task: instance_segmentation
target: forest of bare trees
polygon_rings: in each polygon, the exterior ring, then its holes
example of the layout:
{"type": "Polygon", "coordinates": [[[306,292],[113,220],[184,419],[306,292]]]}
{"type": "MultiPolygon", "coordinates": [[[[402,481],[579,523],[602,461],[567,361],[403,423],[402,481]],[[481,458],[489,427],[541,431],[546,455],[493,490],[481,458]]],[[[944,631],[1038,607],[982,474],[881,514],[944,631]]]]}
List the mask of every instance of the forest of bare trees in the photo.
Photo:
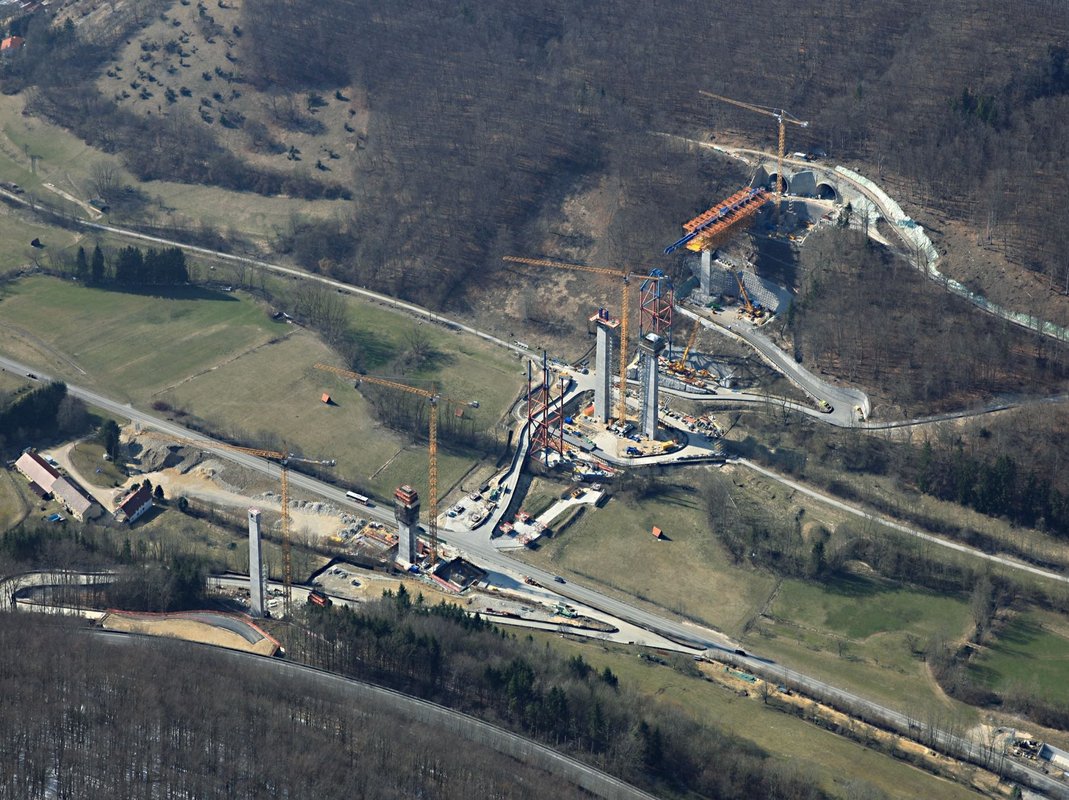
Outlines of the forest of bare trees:
{"type": "Polygon", "coordinates": [[[789,317],[796,355],[807,365],[823,369],[868,390],[878,416],[925,414],[974,404],[979,400],[1008,393],[1029,391],[1040,385],[1058,385],[1069,376],[1069,349],[1000,319],[970,310],[966,300],[936,288],[901,259],[874,245],[858,229],[826,228],[811,235],[801,255],[799,297],[789,317]]]}
{"type": "Polygon", "coordinates": [[[688,157],[650,135],[660,131],[705,138],[710,129],[738,131],[771,145],[771,126],[755,114],[699,99],[696,89],[707,88],[756,103],[783,105],[812,122],[806,131],[794,131],[795,147],[827,147],[839,159],[862,159],[917,200],[945,210],[1059,285],[1069,280],[1069,267],[1056,225],[1069,171],[1060,133],[1069,110],[1065,42],[1069,21],[1057,2],[1040,0],[1000,8],[971,0],[948,0],[931,4],[838,2],[800,11],[796,5],[773,0],[718,10],[696,43],[679,38],[679,21],[707,17],[709,8],[692,0],[626,10],[609,1],[582,4],[508,3],[480,9],[441,2],[405,3],[385,13],[344,4],[260,0],[246,4],[244,50],[260,82],[292,89],[354,84],[366,89],[373,127],[355,170],[361,262],[380,265],[401,292],[413,274],[439,276],[447,282],[432,297],[447,299],[459,258],[478,270],[502,247],[544,245],[538,224],[553,216],[563,194],[604,177],[623,181],[620,206],[633,211],[628,221],[608,232],[616,243],[552,242],[615,256],[653,257],[652,238],[674,231],[682,215],[717,186],[706,179],[695,185],[688,157]],[[673,204],[635,187],[639,175],[648,187],[672,187],[681,195],[673,204]],[[419,253],[434,267],[409,274],[419,253]]]}
{"type": "Polygon", "coordinates": [[[431,726],[410,722],[381,707],[263,670],[245,673],[206,649],[175,643],[108,644],[55,620],[0,613],[0,727],[0,798],[239,798],[286,797],[351,798],[567,798],[588,796],[563,781],[470,741],[458,747],[454,738],[431,726]]]}
{"type": "MultiPolygon", "coordinates": [[[[120,154],[138,176],[210,183],[259,193],[352,198],[351,218],[330,232],[312,231],[285,246],[309,266],[433,305],[461,306],[470,299],[472,279],[489,280],[503,252],[533,252],[632,264],[653,261],[687,216],[738,185],[746,176],[736,166],[681,143],[733,131],[770,148],[774,134],[766,118],[698,96],[701,87],[760,104],[783,106],[812,123],[792,133],[792,148],[824,147],[839,161],[858,162],[920,212],[928,208],[938,229],[946,219],[964,223],[977,239],[1046,277],[1049,293],[1069,292],[1069,235],[1061,221],[1069,186],[1069,159],[1061,133],[1069,116],[1069,19],[1058,0],[1031,0],[1005,7],[972,0],[945,0],[920,6],[900,0],[877,4],[843,0],[803,10],[784,0],[766,0],[717,10],[697,39],[680,36],[680,21],[709,18],[709,7],[697,0],[679,0],[634,8],[606,0],[576,5],[546,0],[475,6],[437,0],[393,3],[385,10],[366,2],[249,0],[241,12],[240,73],[226,79],[253,85],[284,105],[299,93],[335,91],[368,112],[369,128],[355,150],[332,168],[331,177],[275,173],[225,145],[212,130],[179,113],[159,118],[137,116],[118,106],[90,83],[107,62],[109,49],[166,4],[147,3],[128,28],[89,44],[71,24],[50,29],[43,18],[22,25],[32,46],[3,67],[4,90],[28,92],[29,109],[67,125],[92,144],[120,154]],[[561,225],[565,199],[598,188],[605,194],[588,231],[561,225]]],[[[1064,322],[1069,312],[1039,304],[1064,322]]]]}
{"type": "MultiPolygon", "coordinates": [[[[286,644],[289,656],[333,671],[385,685],[478,716],[534,738],[661,796],[734,798],[777,797],[815,800],[825,795],[803,770],[779,763],[744,738],[733,736],[711,721],[698,721],[627,686],[608,668],[597,671],[578,654],[567,659],[546,644],[509,634],[452,604],[426,605],[421,594],[414,598],[403,589],[357,608],[321,609],[309,606],[306,627],[288,629],[286,644]]],[[[675,664],[684,670],[694,670],[689,655],[679,655],[675,664]]]]}

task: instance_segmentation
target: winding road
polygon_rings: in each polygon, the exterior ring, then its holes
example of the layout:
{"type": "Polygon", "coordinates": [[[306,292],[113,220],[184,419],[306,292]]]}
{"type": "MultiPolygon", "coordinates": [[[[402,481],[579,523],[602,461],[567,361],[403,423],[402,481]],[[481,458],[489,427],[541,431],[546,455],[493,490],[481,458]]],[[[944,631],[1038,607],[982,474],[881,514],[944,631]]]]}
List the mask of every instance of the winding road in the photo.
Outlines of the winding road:
{"type": "MultiPolygon", "coordinates": [[[[901,713],[741,651],[737,643],[717,631],[689,623],[676,621],[574,583],[557,584],[553,574],[533,566],[521,565],[522,571],[562,596],[597,609],[674,640],[696,647],[718,650],[717,656],[757,673],[774,671],[774,681],[789,681],[807,693],[834,701],[844,708],[864,709],[870,717],[907,733],[917,728],[917,723],[901,713]]],[[[523,355],[534,355],[531,350],[414,305],[374,292],[303,271],[107,225],[74,218],[76,225],[158,245],[175,247],[222,261],[235,262],[300,279],[313,280],[454,329],[463,331],[523,355]]],[[[280,467],[265,460],[224,449],[210,438],[74,384],[68,384],[69,393],[92,405],[168,435],[197,442],[205,451],[278,479],[280,467]]],[[[868,412],[867,398],[857,390],[832,387],[801,369],[763,337],[742,329],[729,331],[743,339],[810,394],[833,404],[834,412],[819,416],[844,425],[843,415],[853,415],[853,405],[861,405],[868,412]]],[[[451,533],[448,541],[473,560],[515,580],[519,574],[517,562],[498,551],[484,533],[451,533]]],[[[291,485],[319,495],[342,507],[348,507],[388,524],[393,524],[392,510],[355,504],[345,496],[345,490],[296,472],[290,472],[291,485]]],[[[912,535],[1006,566],[1065,582],[1066,577],[994,556],[879,518],[880,524],[890,524],[912,535]]],[[[1052,796],[1069,798],[1069,789],[1036,770],[1009,761],[1007,768],[1020,780],[1052,796]]],[[[933,738],[950,752],[977,761],[982,755],[977,745],[937,730],[933,738]]],[[[875,518],[870,514],[771,473],[770,477],[859,516],[875,518]]],[[[23,375],[34,374],[40,381],[51,378],[37,369],[0,356],[0,367],[23,375]]],[[[4,199],[48,214],[56,212],[1,189],[4,199]]],[[[985,410],[944,416],[945,419],[1005,409],[1012,403],[985,410]]],[[[744,466],[768,474],[765,469],[746,461],[744,466]]],[[[923,424],[928,421],[906,421],[892,425],[923,424]]],[[[319,680],[340,681],[345,679],[325,675],[319,680]]],[[[1064,394],[1046,402],[1062,402],[1064,394]]],[[[302,668],[295,664],[279,668],[302,668]]]]}

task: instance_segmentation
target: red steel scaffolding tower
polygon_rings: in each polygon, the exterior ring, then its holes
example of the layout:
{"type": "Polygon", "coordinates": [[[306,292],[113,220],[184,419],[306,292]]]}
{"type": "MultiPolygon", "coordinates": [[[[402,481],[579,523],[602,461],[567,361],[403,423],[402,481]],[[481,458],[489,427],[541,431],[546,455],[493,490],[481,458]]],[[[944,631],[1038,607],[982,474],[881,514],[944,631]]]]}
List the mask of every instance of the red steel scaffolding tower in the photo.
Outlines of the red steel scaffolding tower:
{"type": "Polygon", "coordinates": [[[551,449],[563,455],[565,449],[563,419],[563,385],[561,391],[562,402],[554,408],[552,397],[552,387],[547,356],[544,350],[542,358],[542,379],[538,386],[532,386],[532,372],[530,362],[528,366],[528,402],[527,407],[531,446],[529,451],[533,457],[542,456],[544,466],[549,467],[549,453],[551,449]]]}
{"type": "Polygon", "coordinates": [[[674,302],[674,289],[671,282],[660,269],[653,269],[640,285],[640,339],[653,332],[667,341],[670,353],[674,302]]]}

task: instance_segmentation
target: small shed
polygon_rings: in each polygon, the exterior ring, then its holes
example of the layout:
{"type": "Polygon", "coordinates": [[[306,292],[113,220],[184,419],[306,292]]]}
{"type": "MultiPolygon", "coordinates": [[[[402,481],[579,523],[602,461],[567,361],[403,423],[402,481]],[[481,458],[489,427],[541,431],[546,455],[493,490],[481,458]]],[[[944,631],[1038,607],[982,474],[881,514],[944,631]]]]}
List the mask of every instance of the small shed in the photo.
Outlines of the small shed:
{"type": "Polygon", "coordinates": [[[331,395],[328,393],[323,393],[321,396],[321,403],[328,405],[332,405],[333,401],[331,395]]]}
{"type": "Polygon", "coordinates": [[[655,539],[662,540],[664,537],[662,530],[658,526],[653,526],[651,533],[655,539]]]}

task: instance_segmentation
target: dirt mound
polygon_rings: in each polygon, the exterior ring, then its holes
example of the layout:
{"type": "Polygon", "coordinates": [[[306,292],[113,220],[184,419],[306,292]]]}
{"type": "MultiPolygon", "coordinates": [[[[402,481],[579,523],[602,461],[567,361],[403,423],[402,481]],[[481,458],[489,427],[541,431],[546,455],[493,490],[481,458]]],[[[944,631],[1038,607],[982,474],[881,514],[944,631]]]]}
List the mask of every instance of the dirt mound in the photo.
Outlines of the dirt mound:
{"type": "Polygon", "coordinates": [[[197,461],[196,451],[187,447],[144,439],[135,440],[131,437],[127,444],[128,451],[130,455],[129,461],[134,464],[143,472],[154,472],[182,465],[181,472],[187,472],[197,461]]]}

